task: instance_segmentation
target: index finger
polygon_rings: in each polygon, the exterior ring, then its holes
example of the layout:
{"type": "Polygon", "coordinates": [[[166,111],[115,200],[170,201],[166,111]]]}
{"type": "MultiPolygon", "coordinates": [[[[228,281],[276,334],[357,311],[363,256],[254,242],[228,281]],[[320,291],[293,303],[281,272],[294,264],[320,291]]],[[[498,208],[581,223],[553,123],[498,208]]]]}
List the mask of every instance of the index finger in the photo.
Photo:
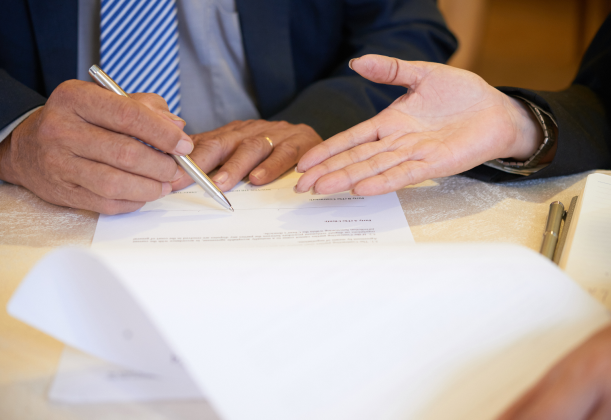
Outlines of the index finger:
{"type": "Polygon", "coordinates": [[[122,97],[104,89],[92,83],[83,82],[80,91],[75,94],[77,100],[70,104],[76,114],[88,122],[106,129],[137,138],[165,152],[177,155],[187,155],[193,150],[193,143],[189,136],[170,121],[162,117],[145,105],[131,98],[122,97]]]}
{"type": "Polygon", "coordinates": [[[336,155],[361,144],[374,141],[379,140],[379,118],[376,116],[330,138],[306,152],[297,164],[296,171],[300,173],[304,173],[313,167],[336,155]]]}

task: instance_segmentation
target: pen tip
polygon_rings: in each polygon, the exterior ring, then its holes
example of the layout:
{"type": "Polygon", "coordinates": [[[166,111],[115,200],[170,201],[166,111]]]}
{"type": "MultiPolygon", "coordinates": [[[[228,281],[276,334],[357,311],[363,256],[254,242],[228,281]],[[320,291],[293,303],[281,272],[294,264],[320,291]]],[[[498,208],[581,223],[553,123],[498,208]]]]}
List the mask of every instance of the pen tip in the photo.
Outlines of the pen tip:
{"type": "Polygon", "coordinates": [[[233,213],[234,211],[234,210],[232,206],[230,206],[230,209],[233,213]]]}

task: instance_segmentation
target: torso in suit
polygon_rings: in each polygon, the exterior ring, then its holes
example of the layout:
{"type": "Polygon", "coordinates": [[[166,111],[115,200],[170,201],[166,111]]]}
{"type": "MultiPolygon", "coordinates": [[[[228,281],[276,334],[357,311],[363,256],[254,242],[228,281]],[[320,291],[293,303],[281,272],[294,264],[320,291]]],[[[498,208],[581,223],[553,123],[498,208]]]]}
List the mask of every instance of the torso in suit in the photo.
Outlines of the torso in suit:
{"type": "MultiPolygon", "coordinates": [[[[447,29],[434,0],[237,0],[245,51],[256,94],[257,106],[262,118],[309,124],[325,139],[376,114],[404,92],[404,88],[377,85],[363,79],[348,68],[348,59],[370,53],[382,54],[404,59],[445,62],[456,47],[455,39],[447,29]]],[[[61,82],[77,77],[77,0],[5,0],[0,20],[0,129],[27,111],[41,104],[61,82]]]]}

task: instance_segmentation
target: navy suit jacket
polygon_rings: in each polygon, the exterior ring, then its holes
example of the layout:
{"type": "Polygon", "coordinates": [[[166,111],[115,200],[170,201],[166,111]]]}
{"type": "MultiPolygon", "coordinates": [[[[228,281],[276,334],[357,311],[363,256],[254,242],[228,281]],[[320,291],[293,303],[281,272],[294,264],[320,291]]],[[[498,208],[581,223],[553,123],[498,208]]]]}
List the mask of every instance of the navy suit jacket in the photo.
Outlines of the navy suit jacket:
{"type": "MultiPolygon", "coordinates": [[[[245,51],[255,89],[258,108],[262,118],[309,124],[325,139],[375,115],[404,92],[404,88],[379,85],[366,81],[348,68],[348,60],[371,52],[405,59],[445,62],[456,48],[456,40],[447,28],[434,0],[236,0],[241,22],[245,51]]],[[[44,103],[46,98],[63,81],[77,77],[77,32],[78,0],[3,0],[0,15],[0,129],[29,110],[44,103]]]]}
{"type": "Polygon", "coordinates": [[[513,94],[526,98],[554,115],[558,124],[558,147],[553,161],[545,168],[527,177],[506,173],[484,166],[477,167],[464,174],[481,180],[495,182],[516,181],[565,175],[596,169],[611,169],[611,14],[604,22],[585,54],[575,79],[569,88],[559,92],[532,91],[524,89],[505,87],[499,89],[508,94],[513,94]]]}

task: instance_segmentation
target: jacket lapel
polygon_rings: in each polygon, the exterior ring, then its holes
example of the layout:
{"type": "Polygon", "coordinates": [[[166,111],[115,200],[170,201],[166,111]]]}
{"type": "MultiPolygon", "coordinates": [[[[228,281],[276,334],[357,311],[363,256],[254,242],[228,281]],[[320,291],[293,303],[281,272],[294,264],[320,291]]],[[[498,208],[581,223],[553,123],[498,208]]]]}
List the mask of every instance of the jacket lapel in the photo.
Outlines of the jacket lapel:
{"type": "Polygon", "coordinates": [[[78,0],[28,0],[35,36],[42,68],[43,78],[45,85],[45,90],[48,96],[62,81],[77,78],[78,20],[78,0]]]}
{"type": "Polygon", "coordinates": [[[290,5],[288,0],[266,0],[262,1],[244,0],[236,0],[237,7],[240,18],[243,42],[247,61],[257,97],[259,110],[263,118],[271,117],[286,107],[293,98],[296,92],[296,86],[291,48],[290,31],[290,5]]]}

